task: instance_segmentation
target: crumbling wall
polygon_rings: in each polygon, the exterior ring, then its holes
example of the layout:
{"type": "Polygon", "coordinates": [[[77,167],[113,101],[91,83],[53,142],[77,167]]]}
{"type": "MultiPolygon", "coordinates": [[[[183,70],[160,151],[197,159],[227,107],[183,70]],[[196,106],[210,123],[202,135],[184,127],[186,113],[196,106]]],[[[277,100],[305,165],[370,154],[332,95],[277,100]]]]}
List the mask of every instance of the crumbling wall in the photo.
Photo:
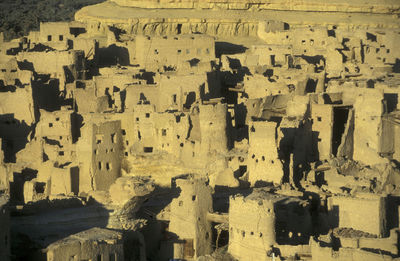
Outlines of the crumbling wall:
{"type": "Polygon", "coordinates": [[[278,157],[278,151],[276,137],[276,132],[277,124],[274,122],[258,121],[254,121],[249,124],[249,143],[248,160],[249,182],[254,185],[258,181],[272,182],[277,184],[281,183],[283,176],[283,167],[281,162],[278,157]]]}
{"type": "Polygon", "coordinates": [[[119,232],[98,228],[94,228],[70,236],[55,242],[48,246],[46,250],[47,261],[68,260],[124,260],[124,251],[122,238],[122,234],[119,232]]]}
{"type": "Polygon", "coordinates": [[[174,249],[173,258],[190,260],[197,257],[205,255],[210,253],[212,249],[211,246],[212,235],[211,230],[211,222],[207,220],[207,213],[212,212],[212,200],[210,187],[207,186],[203,180],[185,180],[179,179],[175,182],[181,190],[179,197],[174,199],[171,203],[171,211],[169,231],[176,234],[180,240],[184,241],[174,243],[174,249]]]}
{"type": "Polygon", "coordinates": [[[314,138],[318,145],[318,151],[319,159],[329,159],[332,154],[333,125],[334,121],[333,108],[331,105],[319,104],[312,104],[311,109],[311,116],[313,121],[312,125],[312,129],[314,138]]]}
{"type": "Polygon", "coordinates": [[[353,158],[354,160],[369,164],[383,163],[383,159],[379,156],[380,148],[380,138],[383,133],[382,116],[384,112],[383,99],[383,92],[375,89],[365,89],[365,91],[359,94],[354,105],[355,113],[355,123],[354,121],[356,135],[354,135],[354,153],[353,158]]]}
{"type": "Polygon", "coordinates": [[[328,207],[333,225],[337,222],[337,226],[341,228],[351,228],[382,237],[386,235],[387,231],[386,222],[386,202],[384,197],[372,194],[368,195],[367,194],[356,197],[350,197],[336,196],[328,199],[328,207]],[[368,219],[364,218],[368,216],[368,219]]]}
{"type": "Polygon", "coordinates": [[[89,117],[91,116],[87,114],[84,121],[86,126],[81,129],[82,135],[77,144],[77,153],[81,168],[80,167],[79,182],[79,191],[83,191],[100,190],[107,191],[112,183],[121,175],[121,161],[124,149],[122,144],[121,121],[117,120],[117,121],[108,120],[100,116],[98,119],[89,117]]]}
{"type": "Polygon", "coordinates": [[[214,40],[212,37],[204,35],[196,35],[182,35],[158,37],[142,36],[140,35],[136,37],[136,62],[146,69],[152,70],[164,67],[169,67],[173,68],[183,63],[196,59],[200,60],[204,62],[213,60],[215,57],[215,47],[214,40]]]}
{"type": "Polygon", "coordinates": [[[243,196],[235,196],[230,198],[229,209],[229,245],[228,250],[231,255],[237,259],[243,261],[259,260],[264,261],[270,260],[267,253],[276,242],[275,235],[275,223],[274,200],[267,198],[247,198],[243,196]]]}
{"type": "Polygon", "coordinates": [[[4,92],[0,93],[0,99],[1,105],[0,110],[0,114],[4,115],[5,114],[9,114],[13,115],[13,118],[22,122],[24,122],[28,125],[30,125],[35,121],[34,108],[34,104],[32,94],[32,90],[29,86],[24,88],[18,88],[13,92],[4,92]]]}

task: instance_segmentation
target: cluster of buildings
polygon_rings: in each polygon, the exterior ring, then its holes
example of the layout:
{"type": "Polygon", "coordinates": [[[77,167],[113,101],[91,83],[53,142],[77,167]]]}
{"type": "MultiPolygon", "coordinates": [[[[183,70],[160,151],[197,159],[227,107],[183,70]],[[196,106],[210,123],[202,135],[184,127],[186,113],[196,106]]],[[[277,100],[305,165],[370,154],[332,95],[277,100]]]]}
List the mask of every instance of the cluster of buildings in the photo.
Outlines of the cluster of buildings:
{"type": "MultiPolygon", "coordinates": [[[[322,23],[316,17],[313,24],[289,23],[280,19],[251,21],[247,29],[231,30],[236,22],[213,17],[213,24],[224,24],[211,33],[199,24],[193,29],[193,20],[172,21],[147,20],[148,26],[139,29],[133,18],[115,20],[91,16],[90,9],[82,9],[74,22],[41,23],[40,30],[25,37],[7,42],[0,36],[0,260],[110,260],[250,260],[398,260],[399,255],[400,127],[400,51],[396,45],[400,40],[400,27],[375,25],[375,19],[398,12],[395,3],[386,0],[381,9],[369,9],[365,3],[346,8],[359,12],[370,11],[371,22],[322,23]]],[[[217,9],[235,14],[268,9],[265,1],[204,1],[154,2],[117,0],[94,6],[95,11],[111,5],[127,12],[142,8],[169,8],[203,10],[209,15],[217,9]]],[[[340,4],[331,3],[335,12],[350,11],[340,4]]],[[[291,10],[312,9],[312,0],[291,10]]]]}

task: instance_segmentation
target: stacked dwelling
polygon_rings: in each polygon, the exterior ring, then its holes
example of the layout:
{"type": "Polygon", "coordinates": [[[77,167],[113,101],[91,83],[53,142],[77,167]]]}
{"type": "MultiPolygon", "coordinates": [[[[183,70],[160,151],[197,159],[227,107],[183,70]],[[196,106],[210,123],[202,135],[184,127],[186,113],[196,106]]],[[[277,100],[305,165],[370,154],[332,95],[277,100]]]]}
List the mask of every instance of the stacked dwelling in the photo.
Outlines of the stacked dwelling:
{"type": "Polygon", "coordinates": [[[0,198],[8,198],[0,206],[0,259],[33,260],[349,260],[398,260],[398,246],[400,182],[399,178],[400,145],[399,132],[400,54],[396,44],[400,39],[399,6],[396,1],[343,3],[339,1],[304,1],[300,4],[292,1],[163,1],[115,0],[83,8],[72,22],[42,23],[39,31],[9,42],[0,39],[0,198]]]}

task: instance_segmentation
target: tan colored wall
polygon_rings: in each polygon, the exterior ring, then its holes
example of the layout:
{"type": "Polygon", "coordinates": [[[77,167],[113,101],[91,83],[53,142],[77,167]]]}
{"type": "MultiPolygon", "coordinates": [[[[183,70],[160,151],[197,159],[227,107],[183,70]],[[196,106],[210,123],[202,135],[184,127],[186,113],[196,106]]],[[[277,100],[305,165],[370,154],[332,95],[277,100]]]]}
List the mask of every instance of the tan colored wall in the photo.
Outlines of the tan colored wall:
{"type": "Polygon", "coordinates": [[[371,89],[364,89],[364,91],[360,92],[354,105],[355,112],[354,149],[353,159],[368,164],[375,164],[383,162],[383,160],[378,154],[380,151],[380,141],[383,129],[382,128],[382,116],[384,111],[383,102],[383,93],[381,90],[371,89]]]}
{"type": "Polygon", "coordinates": [[[241,196],[230,197],[229,212],[229,245],[228,250],[231,255],[237,259],[243,261],[250,261],[255,260],[266,261],[271,259],[267,255],[271,245],[275,244],[275,217],[273,201],[266,199],[248,199],[241,196]]]}
{"type": "Polygon", "coordinates": [[[249,143],[248,160],[249,182],[253,185],[258,181],[263,181],[277,183],[277,184],[281,183],[283,176],[283,169],[281,162],[278,158],[278,150],[275,137],[277,124],[274,122],[253,121],[249,123],[249,143]]]}
{"type": "Polygon", "coordinates": [[[157,69],[157,67],[170,66],[174,67],[184,62],[196,58],[202,61],[212,61],[215,57],[214,39],[212,37],[203,35],[182,35],[157,37],[144,36],[140,35],[136,37],[136,62],[144,67],[150,69],[157,69]]]}
{"type": "Polygon", "coordinates": [[[110,186],[121,174],[121,161],[124,149],[122,142],[121,122],[100,117],[98,118],[91,118],[90,115],[84,115],[84,121],[86,126],[81,129],[82,136],[81,137],[77,144],[77,153],[80,164],[79,182],[80,192],[86,192],[92,190],[108,190],[110,186]],[[88,122],[92,119],[92,123],[88,122]]]}
{"type": "Polygon", "coordinates": [[[70,260],[102,260],[106,261],[117,260],[124,260],[124,252],[123,248],[122,235],[117,232],[113,232],[103,229],[96,228],[86,231],[84,231],[53,243],[46,249],[47,261],[70,260]],[[111,255],[115,259],[109,259],[111,255]],[[120,238],[117,238],[118,234],[120,238]]]}
{"type": "Polygon", "coordinates": [[[17,88],[15,92],[4,92],[0,93],[0,99],[1,103],[0,114],[13,114],[14,118],[18,120],[23,121],[28,125],[31,125],[35,120],[34,111],[34,107],[32,93],[32,89],[28,86],[22,89],[17,88]]]}
{"type": "Polygon", "coordinates": [[[346,228],[351,228],[380,236],[384,236],[387,232],[386,223],[386,209],[385,198],[373,194],[360,197],[346,197],[336,196],[328,199],[328,206],[331,214],[338,218],[339,227],[346,228]]]}
{"type": "Polygon", "coordinates": [[[22,52],[18,54],[17,59],[19,61],[25,61],[32,63],[34,68],[35,72],[41,74],[50,74],[54,78],[59,78],[61,83],[60,89],[64,89],[65,80],[66,76],[65,75],[64,67],[68,67],[72,69],[72,73],[77,76],[76,73],[83,70],[84,65],[83,63],[84,55],[84,51],[77,51],[71,50],[69,51],[63,51],[41,52],[22,52]],[[45,60],[47,62],[42,62],[45,60]]]}
{"type": "Polygon", "coordinates": [[[332,152],[332,141],[334,117],[333,112],[333,108],[331,105],[319,104],[311,104],[311,116],[313,121],[312,128],[314,140],[318,142],[318,149],[319,159],[330,159],[332,152]]]}
{"type": "MultiPolygon", "coordinates": [[[[205,182],[201,180],[183,180],[181,179],[176,181],[177,185],[181,190],[179,197],[174,199],[171,203],[171,213],[169,231],[176,234],[181,240],[188,239],[193,239],[194,252],[196,257],[202,256],[210,253],[212,249],[211,246],[212,235],[211,230],[211,223],[207,219],[207,213],[212,211],[212,200],[210,187],[206,186],[205,182]]],[[[174,258],[185,258],[175,251],[174,258]]],[[[191,260],[190,258],[184,259],[191,260]]]]}

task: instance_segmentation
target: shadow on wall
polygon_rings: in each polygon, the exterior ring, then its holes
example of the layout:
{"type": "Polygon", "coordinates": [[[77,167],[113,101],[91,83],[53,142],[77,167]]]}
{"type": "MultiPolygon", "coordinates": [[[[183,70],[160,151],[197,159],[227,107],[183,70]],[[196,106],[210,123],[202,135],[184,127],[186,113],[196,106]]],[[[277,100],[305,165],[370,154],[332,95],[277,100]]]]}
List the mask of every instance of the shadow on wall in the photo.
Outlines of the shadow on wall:
{"type": "Polygon", "coordinates": [[[249,48],[247,48],[242,45],[237,45],[232,43],[226,42],[215,42],[215,45],[216,57],[219,58],[224,54],[236,54],[243,53],[249,48]]]}
{"type": "Polygon", "coordinates": [[[112,45],[111,45],[106,48],[99,48],[99,66],[102,67],[107,67],[115,65],[120,65],[125,66],[130,64],[130,61],[129,52],[127,48],[117,46],[114,44],[112,45]]]}
{"type": "Polygon", "coordinates": [[[148,220],[147,224],[141,231],[145,239],[146,253],[149,260],[168,260],[173,257],[173,242],[177,239],[176,235],[168,231],[169,221],[163,220],[160,218],[156,218],[166,206],[170,204],[174,198],[178,197],[181,190],[174,185],[175,179],[173,179],[171,188],[156,186],[153,192],[148,196],[148,200],[146,200],[136,214],[136,218],[142,218],[148,220]]]}
{"type": "Polygon", "coordinates": [[[27,138],[33,127],[27,125],[24,121],[20,122],[19,120],[15,119],[13,114],[4,114],[0,116],[0,137],[2,140],[1,148],[4,153],[4,162],[16,162],[16,153],[24,148],[28,142],[27,138]]]}
{"type": "Polygon", "coordinates": [[[52,79],[47,75],[38,75],[37,80],[32,83],[32,94],[35,105],[35,117],[39,116],[39,109],[43,109],[50,112],[60,110],[63,100],[60,96],[60,89],[59,87],[60,83],[58,79],[52,79]]]}
{"type": "Polygon", "coordinates": [[[67,199],[60,199],[51,201],[43,200],[25,206],[23,212],[12,213],[12,217],[13,221],[11,231],[13,239],[12,252],[14,259],[12,260],[22,261],[26,260],[39,261],[47,260],[44,249],[51,244],[57,241],[72,235],[95,227],[106,229],[110,215],[110,211],[100,204],[95,202],[89,202],[87,206],[82,206],[82,202],[76,198],[69,198],[67,199]],[[29,242],[30,248],[26,248],[27,244],[21,244],[21,242],[29,242]],[[53,219],[53,223],[48,221],[53,219]]]}
{"type": "Polygon", "coordinates": [[[275,229],[276,233],[276,239],[278,244],[283,245],[289,245],[308,244],[309,238],[311,234],[312,228],[312,218],[308,208],[306,207],[302,207],[299,202],[293,201],[292,202],[286,198],[279,201],[274,204],[274,209],[276,217],[275,229]]]}
{"type": "MultiPolygon", "coordinates": [[[[10,182],[10,200],[14,202],[23,203],[24,201],[24,184],[26,181],[30,181],[36,178],[38,172],[39,171],[28,168],[26,168],[21,171],[21,173],[13,173],[13,182],[10,182]]],[[[41,190],[41,187],[38,186],[37,190],[41,190]]]]}

